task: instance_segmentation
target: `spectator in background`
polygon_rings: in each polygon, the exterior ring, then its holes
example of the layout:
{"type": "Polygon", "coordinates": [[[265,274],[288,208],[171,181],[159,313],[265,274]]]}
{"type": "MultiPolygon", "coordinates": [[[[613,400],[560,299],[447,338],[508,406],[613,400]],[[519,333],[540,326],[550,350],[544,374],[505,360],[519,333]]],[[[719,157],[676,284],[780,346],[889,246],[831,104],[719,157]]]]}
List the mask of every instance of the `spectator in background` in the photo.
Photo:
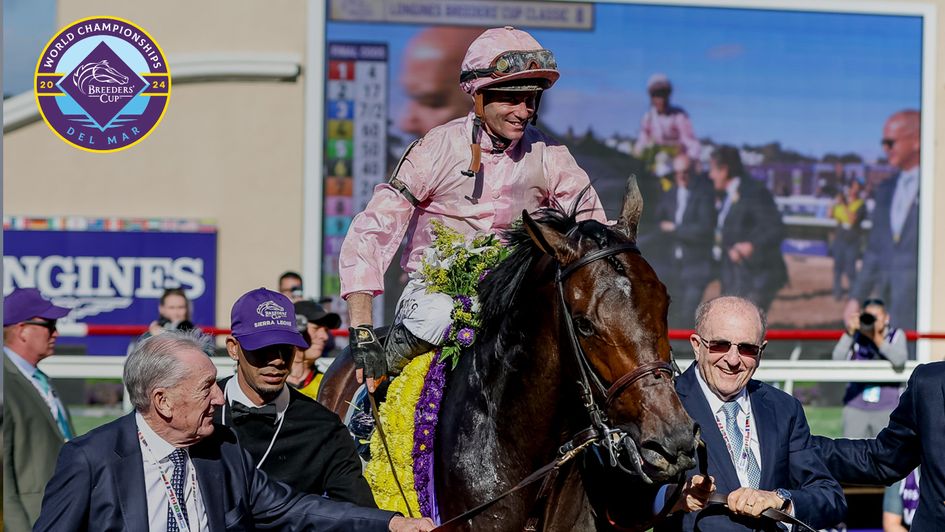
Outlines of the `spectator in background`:
{"type": "Polygon", "coordinates": [[[672,188],[663,194],[657,206],[657,216],[662,237],[654,250],[659,257],[656,261],[658,271],[672,298],[669,320],[671,328],[689,328],[704,291],[712,277],[712,242],[716,217],[711,183],[703,177],[692,175],[689,157],[681,153],[673,159],[674,181],[672,188]]]}
{"type": "Polygon", "coordinates": [[[732,146],[720,146],[711,154],[709,175],[718,196],[716,203],[718,210],[714,252],[720,263],[721,290],[723,295],[736,295],[750,299],[764,311],[768,310],[776,294],[788,281],[787,268],[780,248],[786,232],[781,217],[771,194],[763,184],[751,178],[744,169],[738,149],[732,146]]]}
{"type": "Polygon", "coordinates": [[[648,149],[654,147],[674,147],[676,152],[686,154],[692,162],[698,161],[700,156],[701,148],[700,142],[696,137],[688,114],[680,107],[671,105],[670,98],[673,88],[672,84],[666,75],[661,73],[655,73],[648,79],[647,88],[650,98],[651,106],[642,117],[639,135],[634,147],[634,154],[641,158],[648,149]]]}
{"type": "Polygon", "coordinates": [[[911,527],[912,521],[919,503],[919,484],[921,475],[920,468],[916,468],[906,478],[891,485],[884,489],[883,512],[883,532],[907,532],[911,527]]]}
{"type": "Polygon", "coordinates": [[[301,275],[293,271],[285,271],[279,278],[278,284],[280,293],[284,295],[293,302],[300,301],[304,298],[303,293],[303,281],[301,275]]]}
{"type": "Polygon", "coordinates": [[[398,121],[398,127],[406,133],[421,138],[432,128],[466,115],[471,109],[473,103],[462,89],[457,85],[455,73],[460,70],[465,51],[474,39],[483,32],[483,28],[461,27],[431,27],[418,32],[406,45],[399,81],[409,99],[398,121]]]}
{"type": "Polygon", "coordinates": [[[68,412],[46,374],[36,366],[39,362],[53,354],[58,335],[56,327],[57,319],[67,316],[69,309],[56,306],[45,299],[36,288],[22,288],[15,290],[3,300],[3,334],[4,347],[3,376],[6,398],[3,404],[4,530],[11,532],[30,531],[39,517],[44,489],[53,474],[56,459],[63,444],[75,435],[68,412]]]}
{"type": "Polygon", "coordinates": [[[837,228],[834,232],[831,251],[834,261],[834,276],[833,291],[836,301],[842,301],[844,293],[842,282],[842,277],[846,274],[848,285],[852,291],[856,278],[856,263],[859,258],[862,234],[861,225],[866,213],[864,201],[860,196],[862,186],[857,179],[853,179],[847,188],[846,193],[842,191],[837,194],[834,204],[831,209],[831,218],[837,222],[837,228]]]}
{"type": "Polygon", "coordinates": [[[214,414],[214,420],[233,429],[239,438],[241,446],[249,452],[255,467],[267,473],[271,478],[284,482],[296,490],[354,503],[360,506],[375,507],[373,496],[361,470],[362,466],[350,434],[336,414],[285,384],[297,349],[304,349],[308,346],[296,328],[297,321],[292,303],[283,295],[260,287],[242,295],[233,306],[231,314],[232,335],[226,338],[227,353],[237,364],[236,376],[219,381],[225,401],[223,407],[214,414]]]}
{"type": "Polygon", "coordinates": [[[294,303],[297,327],[303,338],[310,346],[305,349],[299,348],[295,349],[295,356],[287,382],[304,394],[316,400],[323,373],[319,370],[315,362],[330,350],[326,348],[331,337],[331,330],[339,328],[341,324],[341,318],[338,314],[328,312],[319,304],[312,300],[306,300],[294,303]]]}
{"type": "MultiPolygon", "coordinates": [[[[908,356],[906,338],[903,330],[889,327],[889,318],[883,300],[871,299],[863,303],[862,313],[848,319],[846,331],[833,350],[832,360],[887,360],[896,368],[902,368],[908,356]]],[[[843,429],[845,438],[874,438],[886,425],[889,415],[899,402],[899,388],[898,383],[849,383],[843,399],[843,429]]]]}
{"type": "Polygon", "coordinates": [[[159,301],[158,318],[150,323],[148,331],[130,343],[127,350],[129,355],[139,343],[151,337],[156,336],[168,330],[181,330],[185,331],[193,329],[194,325],[190,320],[190,303],[184,290],[179,288],[165,289],[159,301]]]}
{"type": "Polygon", "coordinates": [[[900,169],[899,173],[876,187],[875,194],[875,206],[870,217],[872,226],[868,234],[862,264],[845,310],[846,320],[857,314],[859,301],[872,297],[879,297],[888,302],[889,313],[894,319],[897,326],[910,330],[916,329],[919,188],[920,140],[920,112],[915,110],[905,110],[893,114],[887,121],[883,129],[882,145],[890,165],[900,169]]]}

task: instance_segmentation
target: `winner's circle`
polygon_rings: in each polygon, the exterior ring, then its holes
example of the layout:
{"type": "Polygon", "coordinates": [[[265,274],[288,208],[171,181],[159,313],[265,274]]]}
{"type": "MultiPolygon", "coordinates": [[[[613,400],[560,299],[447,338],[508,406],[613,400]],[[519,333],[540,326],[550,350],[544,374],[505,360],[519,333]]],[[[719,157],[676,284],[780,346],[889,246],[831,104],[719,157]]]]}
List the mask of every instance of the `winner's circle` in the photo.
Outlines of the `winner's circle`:
{"type": "Polygon", "coordinates": [[[50,39],[39,58],[34,79],[34,92],[40,113],[46,123],[64,142],[83,150],[98,153],[119,151],[133,146],[148,136],[162,119],[167,108],[171,91],[171,76],[165,55],[158,44],[144,29],[125,19],[101,16],[82,19],[69,24],[50,39]]]}

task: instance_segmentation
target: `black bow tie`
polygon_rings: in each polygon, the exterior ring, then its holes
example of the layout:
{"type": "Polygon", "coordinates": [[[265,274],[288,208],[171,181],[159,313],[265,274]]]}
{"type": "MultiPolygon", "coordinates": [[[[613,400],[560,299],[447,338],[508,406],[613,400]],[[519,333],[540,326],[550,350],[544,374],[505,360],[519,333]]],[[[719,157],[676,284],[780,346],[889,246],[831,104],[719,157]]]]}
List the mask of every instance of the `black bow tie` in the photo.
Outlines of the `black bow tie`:
{"type": "Polygon", "coordinates": [[[231,415],[234,424],[242,424],[254,417],[259,418],[264,418],[272,424],[275,424],[277,417],[277,412],[275,404],[267,404],[260,407],[250,407],[235,401],[231,403],[231,415]]]}

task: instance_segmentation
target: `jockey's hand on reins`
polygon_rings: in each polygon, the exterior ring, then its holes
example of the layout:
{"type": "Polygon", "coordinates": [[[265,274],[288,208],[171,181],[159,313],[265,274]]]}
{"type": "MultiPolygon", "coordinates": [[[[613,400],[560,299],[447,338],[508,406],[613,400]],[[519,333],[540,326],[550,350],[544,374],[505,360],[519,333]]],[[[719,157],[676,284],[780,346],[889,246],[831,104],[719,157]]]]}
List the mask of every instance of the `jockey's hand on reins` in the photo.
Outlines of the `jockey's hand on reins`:
{"type": "Polygon", "coordinates": [[[357,380],[360,384],[367,378],[369,391],[373,392],[377,384],[381,382],[386,375],[388,370],[386,357],[383,347],[380,343],[371,325],[360,325],[349,328],[349,338],[351,354],[355,364],[357,380]]]}
{"type": "Polygon", "coordinates": [[[716,486],[714,478],[710,476],[697,475],[687,479],[675,504],[669,513],[673,513],[681,511],[688,512],[693,512],[703,510],[708,504],[709,498],[716,490],[716,486]]]}

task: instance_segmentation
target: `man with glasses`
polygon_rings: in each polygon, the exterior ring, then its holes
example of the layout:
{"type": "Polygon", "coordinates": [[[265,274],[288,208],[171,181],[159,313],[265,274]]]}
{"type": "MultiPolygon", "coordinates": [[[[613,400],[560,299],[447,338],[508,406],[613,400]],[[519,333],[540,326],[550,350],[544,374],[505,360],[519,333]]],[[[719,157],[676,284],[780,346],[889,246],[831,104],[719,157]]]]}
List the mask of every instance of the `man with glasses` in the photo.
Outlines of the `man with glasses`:
{"type": "MultiPolygon", "coordinates": [[[[695,333],[689,336],[696,360],[676,381],[677,392],[688,413],[701,427],[701,436],[708,449],[708,472],[714,481],[717,492],[727,495],[727,510],[713,505],[698,511],[673,515],[656,530],[683,530],[742,531],[773,528],[773,522],[760,520],[761,513],[770,508],[781,510],[816,528],[823,528],[839,521],[846,515],[846,504],[841,487],[830,475],[813,445],[802,405],[791,396],[771,386],[751,378],[758,367],[765,347],[765,320],[758,306],[746,299],[728,296],[701,303],[697,311],[695,333]]],[[[689,489],[683,494],[702,500],[686,504],[689,509],[700,508],[710,493],[705,489],[689,489]]],[[[663,487],[657,496],[654,510],[662,508],[668,487],[663,487]]]]}
{"type": "Polygon", "coordinates": [[[916,326],[919,185],[920,144],[920,113],[916,110],[903,110],[892,115],[885,124],[881,143],[889,164],[898,169],[899,173],[878,185],[874,191],[875,206],[870,217],[872,225],[868,235],[861,266],[844,313],[847,320],[857,315],[860,302],[870,297],[880,297],[888,303],[889,314],[897,326],[907,330],[914,330],[916,326]]]}
{"type": "Polygon", "coordinates": [[[296,312],[288,298],[279,293],[260,288],[242,295],[231,308],[231,335],[226,338],[227,353],[237,364],[236,376],[219,381],[226,403],[214,413],[214,420],[234,430],[258,469],[302,492],[323,495],[335,500],[350,502],[366,507],[376,507],[370,488],[362,475],[361,464],[352,439],[338,417],[320,404],[286,384],[292,365],[296,348],[305,349],[309,346],[297,329],[296,312]]]}
{"type": "Polygon", "coordinates": [[[4,529],[15,532],[31,530],[39,516],[44,489],[52,475],[58,454],[63,444],[75,435],[69,414],[46,374],[37,367],[39,362],[53,354],[57,338],[56,321],[69,313],[69,309],[56,306],[45,299],[36,288],[20,288],[5,297],[3,326],[4,354],[3,375],[6,397],[4,404],[4,529]]]}
{"type": "Polygon", "coordinates": [[[526,211],[558,204],[581,211],[580,219],[592,218],[605,223],[605,214],[587,176],[565,146],[558,144],[534,127],[542,93],[552,87],[559,77],[554,55],[526,32],[508,26],[486,30],[469,46],[462,63],[459,86],[472,98],[473,110],[468,114],[431,130],[409,147],[388,182],[377,186],[367,208],[354,218],[342,247],[340,257],[341,296],[348,302],[352,352],[359,382],[365,378],[371,392],[389,370],[396,375],[410,359],[440,344],[444,332],[451,323],[452,299],[441,293],[428,293],[421,279],[412,279],[402,293],[385,354],[373,330],[372,299],[384,291],[383,276],[406,234],[407,240],[401,263],[407,273],[415,272],[432,241],[432,223],[437,220],[468,238],[477,233],[497,233],[507,228],[526,211]]]}

